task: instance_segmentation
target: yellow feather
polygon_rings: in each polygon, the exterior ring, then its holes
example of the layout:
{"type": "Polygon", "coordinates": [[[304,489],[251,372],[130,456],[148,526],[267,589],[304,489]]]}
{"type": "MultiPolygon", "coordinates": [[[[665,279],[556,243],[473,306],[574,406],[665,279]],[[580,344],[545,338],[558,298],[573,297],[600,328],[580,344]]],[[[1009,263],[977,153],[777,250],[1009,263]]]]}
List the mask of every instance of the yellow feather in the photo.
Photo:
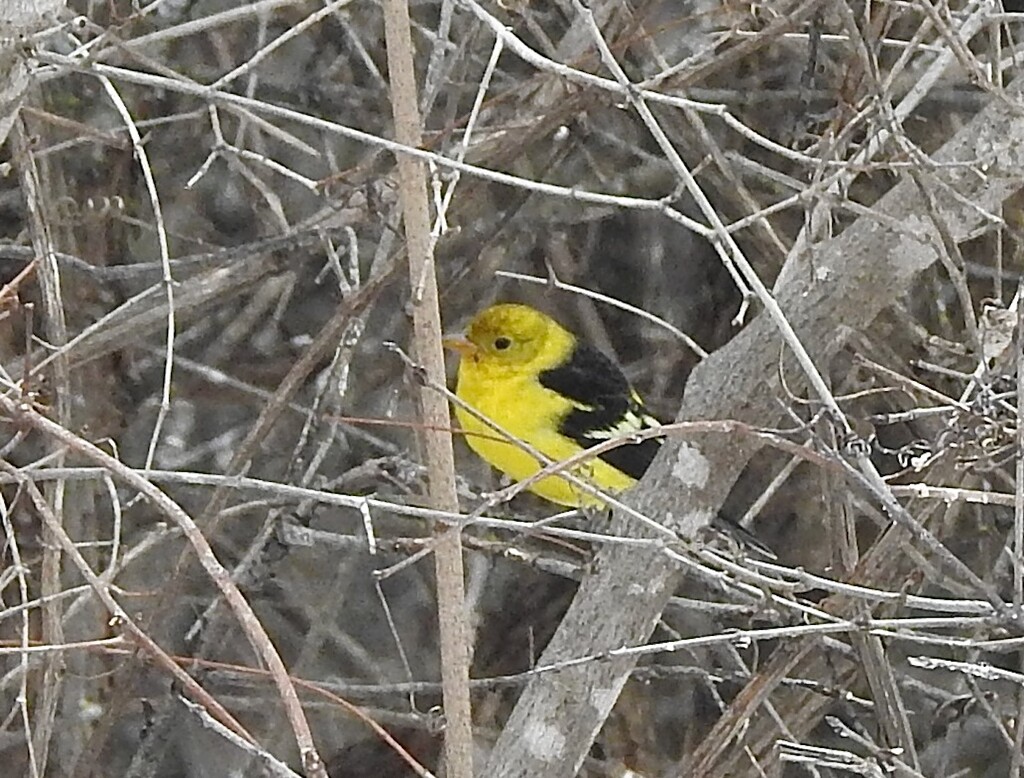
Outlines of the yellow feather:
{"type": "MultiPolygon", "coordinates": [[[[559,431],[559,422],[579,404],[541,385],[539,377],[542,372],[563,365],[572,354],[576,341],[574,336],[545,314],[523,305],[499,304],[484,310],[473,319],[463,339],[447,339],[445,345],[461,353],[456,391],[459,398],[504,429],[554,461],[562,461],[580,452],[582,446],[559,431]]],[[[466,435],[467,444],[483,459],[515,481],[524,480],[537,472],[543,464],[515,444],[501,439],[500,435],[466,410],[456,407],[456,415],[466,435]]],[[[539,481],[529,489],[549,501],[566,506],[602,505],[601,501],[588,495],[565,479],[551,475],[539,481]]],[[[573,474],[603,490],[617,492],[635,484],[633,478],[596,457],[573,469],[573,474]]]]}

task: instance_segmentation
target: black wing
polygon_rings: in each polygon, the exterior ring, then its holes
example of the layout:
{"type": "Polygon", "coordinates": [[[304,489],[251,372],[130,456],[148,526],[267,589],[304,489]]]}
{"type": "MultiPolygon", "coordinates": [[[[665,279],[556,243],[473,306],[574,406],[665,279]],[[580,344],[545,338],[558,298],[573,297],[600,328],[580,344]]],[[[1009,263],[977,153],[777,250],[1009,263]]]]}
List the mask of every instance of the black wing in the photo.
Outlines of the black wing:
{"type": "MultiPolygon", "coordinates": [[[[627,436],[658,424],[657,420],[648,414],[639,398],[617,365],[600,351],[584,345],[577,345],[568,361],[561,366],[541,372],[539,379],[541,385],[572,400],[576,407],[560,421],[559,431],[586,449],[611,438],[627,436]]],[[[599,455],[602,460],[635,479],[640,479],[660,448],[661,439],[651,438],[634,444],[623,445],[599,455]]]]}

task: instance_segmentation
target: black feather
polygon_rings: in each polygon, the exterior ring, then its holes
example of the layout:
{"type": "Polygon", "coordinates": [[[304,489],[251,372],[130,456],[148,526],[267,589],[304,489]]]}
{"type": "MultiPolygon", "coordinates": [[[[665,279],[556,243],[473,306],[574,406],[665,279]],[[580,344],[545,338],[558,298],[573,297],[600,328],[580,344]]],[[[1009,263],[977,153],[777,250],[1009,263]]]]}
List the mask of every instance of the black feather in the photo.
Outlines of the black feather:
{"type": "MultiPolygon", "coordinates": [[[[577,344],[567,362],[560,366],[541,372],[539,379],[541,385],[570,399],[576,407],[560,421],[559,431],[586,449],[607,439],[654,426],[658,422],[647,413],[638,397],[617,365],[601,352],[588,346],[577,344]]],[[[647,469],[660,448],[661,439],[651,438],[638,443],[619,446],[598,456],[604,461],[635,479],[639,479],[647,469]]]]}

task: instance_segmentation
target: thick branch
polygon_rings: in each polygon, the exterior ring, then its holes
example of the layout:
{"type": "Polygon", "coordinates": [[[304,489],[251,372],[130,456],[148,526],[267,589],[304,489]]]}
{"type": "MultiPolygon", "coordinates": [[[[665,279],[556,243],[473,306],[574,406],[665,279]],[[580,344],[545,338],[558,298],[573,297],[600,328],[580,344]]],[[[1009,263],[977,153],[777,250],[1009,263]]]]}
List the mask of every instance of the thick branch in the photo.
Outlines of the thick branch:
{"type": "MultiPolygon", "coordinates": [[[[776,299],[807,350],[819,365],[827,365],[845,330],[860,330],[908,290],[919,272],[936,262],[942,243],[915,183],[907,177],[872,209],[877,216],[864,216],[840,235],[806,255],[790,257],[775,286],[776,299]]],[[[625,658],[537,675],[521,697],[491,755],[487,775],[499,778],[575,775],[635,663],[625,658]]],[[[619,546],[602,548],[560,627],[540,660],[540,665],[646,642],[681,575],[679,567],[659,552],[619,546]]],[[[953,239],[960,241],[985,221],[982,211],[989,213],[1024,184],[1024,116],[1015,102],[1020,90],[1011,90],[1004,99],[997,99],[935,155],[936,162],[970,161],[972,167],[943,167],[932,171],[934,207],[953,239]]],[[[778,419],[779,372],[782,341],[774,324],[762,314],[726,346],[700,364],[689,380],[679,420],[729,418],[766,426],[778,419]]],[[[755,449],[752,440],[711,437],[698,441],[669,443],[631,499],[636,508],[691,535],[712,517],[755,449]]],[[[794,360],[787,353],[781,364],[790,389],[801,387],[794,360]]],[[[636,537],[645,531],[616,515],[613,530],[636,537]]]]}

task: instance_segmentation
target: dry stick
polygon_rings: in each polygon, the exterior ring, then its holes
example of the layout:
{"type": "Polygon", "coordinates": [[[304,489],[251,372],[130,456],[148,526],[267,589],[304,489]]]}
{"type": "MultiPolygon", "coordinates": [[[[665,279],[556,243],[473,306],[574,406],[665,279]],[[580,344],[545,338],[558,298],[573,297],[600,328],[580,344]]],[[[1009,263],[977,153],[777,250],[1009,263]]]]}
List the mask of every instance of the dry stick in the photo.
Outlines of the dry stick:
{"type": "MultiPolygon", "coordinates": [[[[873,235],[863,220],[823,247],[818,257],[824,261],[822,266],[837,274],[835,283],[806,283],[798,277],[802,271],[794,262],[786,267],[776,286],[791,318],[805,330],[816,329],[814,351],[827,357],[830,351],[824,340],[840,326],[864,327],[884,304],[888,304],[914,279],[915,269],[924,269],[939,259],[935,247],[906,242],[885,230],[873,235]],[[832,302],[843,296],[840,310],[828,311],[829,291],[832,302]],[[869,310],[855,311],[853,305],[869,305],[869,310]],[[804,301],[797,300],[803,289],[804,301]]],[[[1015,153],[1002,160],[996,175],[979,182],[978,186],[969,185],[962,174],[939,173],[945,182],[958,190],[964,197],[956,199],[944,191],[937,194],[937,210],[947,220],[953,239],[961,240],[983,219],[976,206],[990,208],[1020,188],[1024,157],[1015,153]]],[[[941,163],[970,157],[987,143],[1016,142],[1024,131],[1019,110],[994,101],[936,155],[941,163]]],[[[744,708],[739,697],[687,763],[685,769],[705,776],[740,775],[734,757],[737,751],[732,741],[741,726],[747,726],[754,708],[744,708]]],[[[934,233],[913,181],[904,181],[874,207],[918,225],[923,234],[934,233]]],[[[757,352],[759,340],[764,348],[763,334],[752,326],[733,344],[757,352]]],[[[707,408],[715,405],[707,394],[712,385],[700,386],[702,375],[686,389],[690,400],[695,400],[695,389],[706,395],[698,404],[707,408]]],[[[767,753],[767,736],[753,743],[759,756],[767,753]]],[[[718,356],[735,360],[738,355],[730,348],[718,356]]],[[[743,402],[744,414],[763,404],[743,402]]],[[[801,714],[809,713],[815,706],[807,705],[801,714]]]]}
{"type": "MultiPolygon", "coordinates": [[[[39,770],[32,733],[32,722],[29,707],[30,696],[28,690],[30,659],[28,650],[31,640],[31,626],[27,604],[29,601],[27,575],[28,567],[23,564],[17,535],[14,530],[5,501],[0,498],[0,527],[6,535],[11,559],[11,568],[14,572],[19,585],[20,607],[24,608],[21,614],[20,645],[20,659],[18,667],[20,674],[17,698],[17,707],[20,713],[23,730],[25,734],[26,755],[32,778],[39,775],[39,770]]],[[[14,711],[12,710],[4,724],[12,720],[14,711]]],[[[5,589],[8,584],[5,580],[2,585],[5,589]]]]}
{"type": "Polygon", "coordinates": [[[174,93],[186,94],[221,105],[254,112],[316,128],[331,134],[362,142],[372,147],[390,150],[397,153],[431,161],[442,168],[459,171],[477,178],[520,188],[532,192],[569,199],[574,201],[654,211],[664,214],[677,223],[705,237],[711,237],[709,230],[671,206],[663,199],[635,198],[589,191],[581,188],[550,184],[459,161],[421,148],[409,146],[334,122],[262,101],[152,74],[90,62],[77,61],[64,55],[59,55],[39,50],[35,55],[39,62],[68,68],[75,72],[105,75],[131,83],[157,88],[165,88],[174,93]]]}
{"type": "MultiPolygon", "coordinates": [[[[816,275],[809,273],[803,259],[791,258],[775,284],[775,299],[817,364],[824,365],[839,346],[841,328],[862,329],[907,289],[920,272],[938,261],[931,239],[916,240],[863,218],[832,240],[814,247],[816,275]]],[[[533,679],[524,692],[490,756],[487,772],[491,778],[540,778],[575,774],[635,663],[625,658],[533,679]]],[[[610,546],[603,548],[539,663],[546,664],[646,641],[679,578],[679,571],[651,551],[610,546]],[[621,607],[623,592],[637,593],[627,608],[621,607]]],[[[954,199],[946,188],[936,193],[936,205],[955,240],[961,240],[984,219],[976,207],[991,208],[1024,185],[1024,115],[1003,101],[993,101],[935,155],[939,163],[974,158],[984,152],[992,164],[985,177],[942,167],[935,174],[960,195],[954,199]]],[[[780,338],[776,324],[763,314],[724,347],[699,364],[688,380],[681,419],[731,418],[762,426],[778,416],[780,338]]],[[[628,501],[646,515],[663,515],[673,526],[695,514],[714,512],[757,446],[724,435],[704,442],[699,453],[685,443],[668,442],[628,501]]],[[[805,643],[794,643],[785,662],[771,662],[772,677],[755,679],[737,698],[682,771],[688,775],[715,776],[741,774],[732,759],[744,753],[734,742],[760,701],[811,648],[805,643]]],[[[874,207],[930,237],[934,232],[913,182],[903,182],[874,207]]],[[[644,532],[615,516],[611,530],[637,536],[644,532]]],[[[787,376],[796,368],[788,355],[782,367],[787,376]]],[[[1008,97],[1019,96],[1020,89],[1010,86],[1008,97]]]]}
{"type": "MultiPolygon", "coordinates": [[[[437,587],[443,699],[446,722],[445,741],[446,774],[451,778],[472,778],[472,736],[469,688],[469,633],[466,617],[461,537],[459,528],[440,527],[434,556],[437,587]]],[[[428,383],[445,383],[444,357],[441,348],[441,330],[424,164],[410,155],[397,154],[400,199],[407,242],[413,309],[414,339],[417,357],[424,367],[428,383]]],[[[419,147],[422,139],[407,2],[403,0],[388,0],[383,4],[392,102],[397,141],[405,146],[419,147]]],[[[423,385],[419,390],[430,504],[435,508],[458,512],[449,412],[444,397],[423,385]]]]}
{"type": "Polygon", "coordinates": [[[162,430],[171,406],[171,393],[173,378],[175,336],[176,332],[175,280],[171,274],[169,241],[156,181],[142,137],[127,106],[110,79],[100,79],[103,87],[125,125],[132,143],[134,155],[138,162],[146,188],[154,218],[162,270],[163,289],[166,301],[166,346],[161,397],[145,461],[147,469],[153,465],[162,430]]]}
{"type": "MultiPolygon", "coordinates": [[[[218,588],[237,618],[254,651],[266,664],[273,678],[294,733],[306,774],[315,778],[326,778],[323,762],[315,748],[310,730],[296,692],[284,664],[256,615],[214,553],[208,542],[191,517],[175,502],[152,483],[141,477],[130,468],[92,444],[35,411],[28,403],[22,403],[5,396],[0,396],[0,412],[22,424],[28,425],[50,438],[103,467],[115,477],[140,493],[181,529],[204,569],[218,588]]],[[[110,598],[103,603],[109,607],[114,601],[110,598]]]]}
{"type": "MultiPolygon", "coordinates": [[[[759,587],[792,598],[792,592],[818,588],[876,605],[880,603],[901,604],[909,608],[953,614],[999,617],[999,611],[988,601],[928,597],[858,585],[813,574],[801,568],[790,568],[772,561],[747,559],[748,573],[765,573],[755,581],[759,587]]],[[[250,478],[224,476],[190,472],[153,470],[135,472],[141,477],[157,482],[215,486],[229,483],[238,490],[266,495],[261,504],[269,500],[277,504],[311,502],[356,510],[362,506],[422,520],[454,522],[464,520],[465,516],[377,499],[322,491],[250,478]]],[[[282,528],[284,541],[290,545],[308,546],[319,544],[329,549],[366,549],[365,537],[310,529],[287,523],[282,528]]],[[[897,487],[901,496],[949,501],[972,499],[983,504],[1013,506],[1013,495],[946,488],[897,487]],[[999,500],[982,500],[989,495],[999,500]]],[[[664,546],[661,540],[645,541],[564,528],[544,526],[543,531],[554,537],[563,537],[595,543],[625,543],[636,547],[647,546],[656,550],[664,546]]],[[[107,474],[102,468],[82,467],[36,470],[30,472],[33,482],[57,479],[74,480],[95,480],[107,474]]],[[[536,524],[514,520],[480,517],[475,519],[481,527],[530,536],[536,524]]],[[[726,422],[699,422],[683,425],[669,425],[670,430],[688,426],[697,431],[752,435],[756,433],[726,422]]],[[[397,552],[409,553],[433,542],[431,538],[387,538],[388,547],[397,552]]],[[[41,605],[38,597],[0,611],[0,622],[41,605]]],[[[20,483],[25,477],[0,472],[0,484],[20,483]]],[[[464,543],[473,542],[488,551],[496,545],[476,538],[464,538],[464,543]]],[[[80,593],[82,586],[63,590],[61,598],[80,593]]],[[[522,563],[521,549],[508,556],[522,563]]],[[[539,559],[547,565],[549,560],[527,554],[531,563],[539,559]]],[[[808,461],[825,466],[816,453],[808,461]]],[[[706,609],[714,610],[723,606],[708,603],[706,609]]],[[[130,553],[137,554],[142,547],[138,546],[130,553]]],[[[748,602],[762,602],[761,596],[748,602]]]]}
{"type": "MultiPolygon", "coordinates": [[[[364,724],[378,737],[383,741],[421,778],[434,778],[433,774],[428,771],[382,726],[367,712],[321,683],[298,678],[293,678],[295,685],[309,693],[324,698],[364,724]]],[[[240,666],[232,663],[227,663],[190,657],[173,657],[172,661],[191,667],[217,670],[228,673],[234,673],[242,677],[248,676],[262,678],[269,675],[265,669],[240,666]]],[[[109,653],[116,653],[123,649],[111,648],[109,653]]],[[[359,539],[360,544],[365,547],[365,539],[359,539]]]]}
{"type": "MultiPolygon", "coordinates": [[[[38,278],[42,295],[45,333],[49,341],[60,348],[68,339],[60,272],[54,255],[55,245],[50,228],[48,187],[44,186],[41,172],[31,148],[30,135],[23,121],[18,121],[14,137],[17,151],[19,178],[25,194],[33,249],[40,260],[38,278]]],[[[45,776],[51,740],[56,723],[65,667],[63,655],[57,653],[46,657],[42,677],[42,687],[33,706],[35,731],[25,735],[32,738],[36,758],[33,764],[45,776]]],[[[43,554],[40,575],[41,593],[44,597],[57,594],[61,588],[62,553],[52,534],[51,527],[43,529],[43,554]]],[[[63,424],[70,418],[73,393],[67,359],[60,358],[54,361],[51,378],[57,416],[63,424]]],[[[57,600],[48,600],[42,609],[42,633],[45,641],[56,644],[64,641],[61,605],[57,600]]],[[[66,493],[64,482],[59,480],[47,488],[57,519],[64,521],[66,493]]],[[[55,451],[58,465],[62,464],[63,452],[55,451]]]]}
{"type": "MultiPolygon", "coordinates": [[[[252,428],[238,447],[226,469],[227,474],[236,475],[245,471],[258,450],[260,445],[282,414],[288,410],[289,404],[323,357],[335,348],[350,320],[361,312],[391,280],[393,265],[388,265],[351,295],[340,302],[332,317],[318,333],[314,340],[280,383],[272,398],[262,410],[252,428]]],[[[230,495],[232,489],[225,487],[214,493],[202,514],[210,524],[204,528],[210,532],[217,524],[219,515],[230,495]]]]}
{"type": "Polygon", "coordinates": [[[1024,278],[1019,283],[1016,299],[1018,308],[1015,345],[1017,352],[1016,367],[1017,373],[1016,378],[1017,406],[1016,421],[1017,425],[1016,436],[1017,447],[1015,469],[1014,510],[1014,523],[1012,544],[1013,596],[1014,605],[1018,608],[1024,607],[1024,406],[1024,350],[1024,278]]]}
{"type": "Polygon", "coordinates": [[[55,540],[68,555],[72,562],[111,615],[114,626],[128,634],[128,638],[151,658],[155,664],[169,673],[193,699],[201,703],[208,712],[229,730],[253,745],[256,741],[234,717],[165,652],[155,641],[130,618],[110,592],[110,585],[93,571],[68,535],[31,478],[0,459],[0,469],[16,477],[26,489],[43,523],[51,532],[55,540]]]}
{"type": "MultiPolygon", "coordinates": [[[[261,413],[253,428],[240,445],[227,469],[228,474],[235,475],[245,469],[259,445],[323,355],[333,348],[350,318],[361,310],[391,281],[392,268],[388,267],[339,304],[334,315],[318,334],[315,340],[291,369],[261,413]]],[[[181,290],[196,281],[193,296],[197,302],[229,294],[236,294],[239,287],[266,276],[270,267],[250,267],[254,263],[239,261],[183,283],[176,296],[177,314],[181,314],[186,296],[181,290]],[[240,281],[232,281],[236,273],[241,273],[240,281]]],[[[121,347],[126,328],[147,327],[162,319],[158,313],[154,319],[140,323],[133,314],[115,329],[119,334],[112,339],[101,329],[95,331],[99,344],[94,347],[88,339],[85,351],[71,350],[71,356],[85,360],[121,347]]],[[[231,492],[230,485],[226,484],[213,494],[199,521],[210,533],[219,519],[219,513],[231,492]]],[[[175,576],[171,584],[162,591],[161,599],[153,609],[154,614],[161,614],[179,591],[175,576]]],[[[258,251],[292,247],[295,236],[262,241],[258,251]]],[[[188,554],[187,550],[179,560],[175,569],[180,570],[188,554]]],[[[225,259],[228,255],[221,250],[209,256],[225,259]]],[[[145,317],[155,312],[148,310],[137,315],[145,317]]],[[[64,348],[71,349],[82,336],[64,348]]]]}
{"type": "MultiPolygon", "coordinates": [[[[237,475],[245,470],[260,445],[280,417],[287,409],[293,397],[325,354],[335,347],[345,327],[351,318],[365,308],[391,280],[394,267],[389,265],[355,292],[340,302],[334,314],[319,332],[313,342],[292,367],[262,411],[244,440],[239,445],[226,470],[227,475],[237,475]]],[[[226,482],[215,491],[201,515],[199,522],[206,534],[213,533],[220,518],[221,511],[232,493],[232,485],[226,482]]],[[[231,294],[235,293],[233,284],[222,285],[223,276],[240,271],[255,279],[264,277],[264,271],[254,276],[246,269],[249,263],[240,261],[233,266],[214,271],[209,274],[213,285],[231,294]]],[[[162,591],[161,599],[152,610],[154,614],[162,614],[179,591],[176,574],[171,584],[162,591]]],[[[291,237],[266,241],[265,248],[276,246],[279,239],[290,244],[291,237]]],[[[99,349],[103,352],[120,346],[102,341],[99,349]]],[[[188,557],[187,550],[180,557],[174,569],[179,570],[188,557]]],[[[183,296],[180,288],[176,300],[180,316],[183,296]]],[[[196,290],[197,294],[208,295],[207,284],[196,290]]],[[[227,256],[222,252],[216,252],[217,257],[227,256]]],[[[159,619],[158,615],[149,618],[159,619]]]]}
{"type": "Polygon", "coordinates": [[[232,732],[221,724],[199,705],[182,696],[180,700],[185,709],[198,718],[201,725],[204,729],[211,730],[237,749],[243,752],[251,759],[258,762],[262,769],[260,773],[277,778],[301,778],[283,762],[275,758],[265,749],[252,745],[232,732]]]}
{"type": "MultiPolygon", "coordinates": [[[[76,368],[90,361],[125,348],[136,346],[142,338],[166,323],[167,317],[167,299],[160,286],[156,284],[136,294],[84,329],[59,348],[32,365],[34,374],[58,359],[67,359],[70,368],[76,368]]],[[[175,315],[180,323],[185,317],[195,316],[213,304],[223,305],[278,270],[274,259],[260,256],[248,261],[243,259],[178,282],[175,294],[175,315]]],[[[25,362],[14,361],[11,367],[17,371],[25,362]]]]}
{"type": "MultiPolygon", "coordinates": [[[[1016,297],[1017,307],[1016,337],[1014,344],[1017,353],[1016,366],[1016,403],[1017,407],[1016,420],[1017,425],[1016,440],[1013,538],[1010,544],[1012,564],[1014,606],[1019,609],[1024,607],[1024,543],[1024,406],[1024,352],[1021,347],[1024,342],[1024,279],[1019,284],[1016,297]]],[[[1014,747],[1012,752],[1010,776],[1024,776],[1024,686],[1016,689],[1018,717],[1013,732],[1014,747]]]]}

